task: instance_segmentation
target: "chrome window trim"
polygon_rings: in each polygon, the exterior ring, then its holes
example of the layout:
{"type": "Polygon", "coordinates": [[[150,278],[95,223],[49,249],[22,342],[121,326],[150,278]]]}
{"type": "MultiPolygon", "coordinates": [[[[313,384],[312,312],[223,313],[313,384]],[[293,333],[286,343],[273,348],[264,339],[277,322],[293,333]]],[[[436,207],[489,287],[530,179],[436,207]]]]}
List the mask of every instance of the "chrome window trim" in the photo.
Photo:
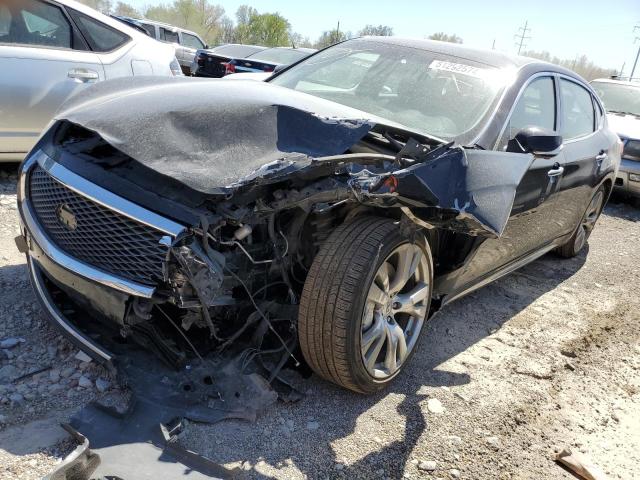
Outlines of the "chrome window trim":
{"type": "MultiPolygon", "coordinates": [[[[528,78],[526,82],[522,85],[511,107],[493,147],[493,151],[497,149],[504,134],[517,104],[524,92],[531,82],[537,78],[547,76],[552,78],[565,79],[585,88],[595,99],[606,116],[606,111],[599,99],[594,93],[592,88],[588,85],[572,77],[562,73],[549,71],[541,71],[534,74],[528,78]]],[[[588,134],[565,141],[563,139],[563,144],[568,144],[576,141],[585,139],[599,132],[605,126],[602,121],[596,130],[588,134]]],[[[556,105],[556,122],[560,124],[561,102],[561,95],[556,95],[560,100],[556,105]]],[[[556,89],[561,89],[560,82],[557,82],[556,89]]]]}
{"type": "Polygon", "coordinates": [[[32,280],[32,283],[36,292],[50,316],[55,320],[57,324],[76,340],[86,347],[89,350],[93,352],[102,358],[107,362],[111,362],[112,355],[85,337],[70,324],[55,305],[51,297],[43,284],[42,274],[38,262],[28,255],[28,266],[32,280]]]}
{"type": "MultiPolygon", "coordinates": [[[[557,77],[561,80],[566,80],[575,84],[583,88],[589,93],[592,98],[596,98],[601,108],[603,107],[597,98],[597,95],[594,95],[593,89],[588,85],[570,76],[560,73],[556,73],[557,77]]],[[[587,139],[592,136],[598,133],[603,127],[603,121],[602,123],[596,127],[593,132],[576,137],[570,139],[565,141],[563,138],[563,144],[570,144],[579,141],[587,139]]],[[[558,82],[558,86],[560,93],[561,98],[561,91],[562,87],[561,82],[558,82]]],[[[592,108],[594,108],[594,124],[595,122],[595,107],[593,107],[593,99],[592,101],[592,108]]]]}
{"type": "MultiPolygon", "coordinates": [[[[517,104],[524,93],[524,92],[533,81],[541,77],[550,77],[554,82],[555,87],[555,82],[554,77],[557,73],[548,71],[540,71],[542,72],[537,72],[529,77],[523,84],[520,89],[510,108],[505,121],[499,133],[493,146],[492,150],[497,150],[500,144],[502,138],[506,131],[508,125],[515,110],[517,104]]],[[[556,123],[558,123],[559,106],[556,101],[556,123]]],[[[557,99],[554,96],[554,101],[557,99]]]]}
{"type": "Polygon", "coordinates": [[[76,193],[120,214],[170,235],[176,237],[184,231],[185,227],[119,196],[89,181],[56,162],[40,149],[33,156],[38,164],[54,178],[62,184],[76,193]]]}

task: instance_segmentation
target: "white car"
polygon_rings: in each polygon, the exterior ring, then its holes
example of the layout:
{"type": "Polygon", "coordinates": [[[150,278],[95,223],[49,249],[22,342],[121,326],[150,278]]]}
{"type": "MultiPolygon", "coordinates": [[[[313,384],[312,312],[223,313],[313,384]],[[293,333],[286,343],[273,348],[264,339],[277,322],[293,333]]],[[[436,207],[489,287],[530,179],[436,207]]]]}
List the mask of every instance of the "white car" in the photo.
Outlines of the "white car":
{"type": "Polygon", "coordinates": [[[20,161],[34,145],[45,127],[65,100],[82,89],[97,82],[118,77],[141,75],[158,75],[169,76],[182,74],[172,46],[163,44],[120,22],[72,0],[3,0],[0,4],[0,161],[20,161]]]}

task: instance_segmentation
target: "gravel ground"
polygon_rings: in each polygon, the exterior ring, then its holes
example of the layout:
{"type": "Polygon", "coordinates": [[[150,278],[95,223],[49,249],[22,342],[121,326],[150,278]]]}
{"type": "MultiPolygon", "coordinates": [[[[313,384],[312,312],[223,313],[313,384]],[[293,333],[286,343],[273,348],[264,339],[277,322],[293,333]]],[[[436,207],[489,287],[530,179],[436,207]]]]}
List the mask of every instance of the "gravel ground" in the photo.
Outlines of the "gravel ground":
{"type": "MultiPolygon", "coordinates": [[[[411,365],[389,390],[369,397],[352,394],[313,377],[303,383],[308,395],[300,404],[278,405],[253,424],[231,421],[212,426],[189,424],[181,439],[182,444],[229,467],[244,470],[246,478],[381,478],[552,479],[575,478],[552,461],[554,451],[567,446],[580,453],[614,479],[640,479],[640,298],[636,295],[640,274],[634,260],[640,257],[640,211],[625,203],[609,204],[590,241],[589,250],[572,261],[549,255],[448,307],[430,322],[411,365]]],[[[110,380],[99,366],[74,358],[77,352],[46,323],[28,284],[24,257],[17,252],[12,239],[17,233],[14,167],[0,166],[0,341],[14,339],[15,347],[0,349],[0,478],[27,480],[41,477],[74,447],[57,426],[82,405],[100,395],[110,380]],[[14,379],[41,369],[47,369],[23,379],[14,379]]]]}

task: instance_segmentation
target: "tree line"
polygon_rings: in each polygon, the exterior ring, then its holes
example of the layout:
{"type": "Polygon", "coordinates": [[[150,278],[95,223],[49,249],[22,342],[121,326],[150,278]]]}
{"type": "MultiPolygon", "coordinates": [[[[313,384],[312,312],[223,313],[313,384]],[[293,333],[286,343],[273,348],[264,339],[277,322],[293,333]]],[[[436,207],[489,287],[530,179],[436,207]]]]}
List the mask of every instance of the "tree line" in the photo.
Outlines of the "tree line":
{"type": "MultiPolygon", "coordinates": [[[[277,12],[269,12],[261,13],[253,7],[243,4],[236,10],[233,20],[227,13],[223,7],[208,0],[175,0],[171,3],[151,6],[138,10],[126,2],[110,0],[79,0],[104,13],[137,18],[146,18],[167,23],[196,32],[211,46],[230,43],[257,44],[267,46],[288,46],[322,48],[358,36],[391,36],[395,33],[392,27],[384,25],[366,25],[355,33],[341,30],[338,23],[335,29],[326,30],[315,40],[293,30],[292,25],[284,16],[277,12]]],[[[562,59],[547,52],[527,51],[524,55],[557,64],[573,70],[589,80],[599,77],[606,77],[616,72],[597,66],[584,55],[571,59],[562,59]]],[[[455,43],[463,43],[463,39],[457,35],[437,31],[426,38],[455,43]]]]}

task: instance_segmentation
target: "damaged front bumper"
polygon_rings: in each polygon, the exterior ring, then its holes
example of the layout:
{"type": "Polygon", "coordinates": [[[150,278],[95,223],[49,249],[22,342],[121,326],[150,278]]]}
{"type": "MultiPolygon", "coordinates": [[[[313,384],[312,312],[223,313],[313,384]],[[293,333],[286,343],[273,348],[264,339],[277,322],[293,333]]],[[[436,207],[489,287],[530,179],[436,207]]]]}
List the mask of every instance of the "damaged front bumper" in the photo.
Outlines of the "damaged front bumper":
{"type": "Polygon", "coordinates": [[[38,151],[23,163],[21,170],[18,198],[22,235],[15,240],[19,247],[27,256],[31,281],[37,297],[49,318],[74,344],[98,361],[111,364],[114,355],[94,341],[67,317],[54,300],[51,285],[67,293],[87,310],[119,322],[125,315],[126,304],[131,298],[152,299],[156,294],[156,287],[139,283],[117,276],[88,264],[68,254],[52,241],[41,226],[28,195],[27,177],[36,166],[44,170],[53,178],[73,191],[80,192],[103,207],[134,218],[166,234],[167,249],[173,240],[183,233],[184,227],[138,206],[87,181],[55,162],[42,151],[38,151]]]}

